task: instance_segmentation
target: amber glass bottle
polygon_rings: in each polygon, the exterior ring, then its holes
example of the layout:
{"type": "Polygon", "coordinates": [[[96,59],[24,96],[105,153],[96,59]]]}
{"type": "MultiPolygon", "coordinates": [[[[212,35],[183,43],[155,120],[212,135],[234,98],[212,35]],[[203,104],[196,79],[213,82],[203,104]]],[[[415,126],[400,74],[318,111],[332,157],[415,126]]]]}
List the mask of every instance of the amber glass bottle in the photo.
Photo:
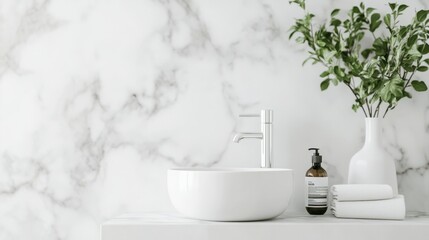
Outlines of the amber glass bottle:
{"type": "Polygon", "coordinates": [[[319,155],[318,148],[311,148],[308,150],[316,150],[312,157],[312,167],[306,172],[305,179],[306,188],[305,190],[306,194],[305,198],[305,206],[308,213],[314,215],[323,215],[327,210],[328,180],[328,176],[327,172],[323,169],[321,165],[323,156],[319,155]]]}

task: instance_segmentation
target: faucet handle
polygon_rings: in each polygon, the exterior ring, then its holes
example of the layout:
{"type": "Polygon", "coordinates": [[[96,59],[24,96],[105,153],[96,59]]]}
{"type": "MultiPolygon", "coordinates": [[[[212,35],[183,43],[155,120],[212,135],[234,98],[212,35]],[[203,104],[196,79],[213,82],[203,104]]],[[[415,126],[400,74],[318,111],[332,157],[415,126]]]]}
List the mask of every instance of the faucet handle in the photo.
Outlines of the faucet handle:
{"type": "Polygon", "coordinates": [[[261,110],[261,114],[240,114],[239,117],[261,117],[261,123],[272,123],[273,121],[273,110],[265,109],[263,110],[261,110]]]}
{"type": "Polygon", "coordinates": [[[260,114],[239,114],[239,117],[260,117],[260,114]]]}

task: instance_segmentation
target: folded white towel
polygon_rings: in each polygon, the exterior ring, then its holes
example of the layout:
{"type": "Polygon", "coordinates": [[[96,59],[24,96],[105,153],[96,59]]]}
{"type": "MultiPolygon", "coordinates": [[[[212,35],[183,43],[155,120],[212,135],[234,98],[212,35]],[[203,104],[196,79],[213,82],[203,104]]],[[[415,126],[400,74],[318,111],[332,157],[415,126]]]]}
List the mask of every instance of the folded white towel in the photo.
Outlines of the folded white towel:
{"type": "Polygon", "coordinates": [[[343,218],[354,218],[377,219],[383,219],[400,220],[405,218],[406,211],[404,199],[403,195],[399,195],[394,198],[385,200],[363,201],[349,201],[343,202],[334,200],[331,204],[331,209],[333,213],[336,217],[343,218]]]}
{"type": "Polygon", "coordinates": [[[393,193],[391,185],[379,184],[341,184],[339,185],[332,185],[331,190],[332,200],[345,201],[352,201],[371,200],[375,200],[388,199],[393,198],[393,193]]]}

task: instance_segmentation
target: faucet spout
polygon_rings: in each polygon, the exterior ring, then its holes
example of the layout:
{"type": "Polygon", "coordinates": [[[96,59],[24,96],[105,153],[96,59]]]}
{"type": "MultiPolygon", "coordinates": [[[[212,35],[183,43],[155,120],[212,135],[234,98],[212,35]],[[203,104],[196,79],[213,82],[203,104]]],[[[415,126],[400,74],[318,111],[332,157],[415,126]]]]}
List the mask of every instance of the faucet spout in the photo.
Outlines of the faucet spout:
{"type": "Polygon", "coordinates": [[[241,141],[242,139],[247,138],[263,139],[263,133],[236,133],[233,139],[233,141],[237,143],[241,141]]]}
{"type": "Polygon", "coordinates": [[[261,125],[261,131],[254,133],[244,133],[240,132],[235,134],[233,141],[237,143],[241,141],[242,139],[247,138],[252,138],[261,140],[261,168],[272,168],[272,132],[273,114],[273,110],[261,110],[261,114],[252,114],[240,115],[240,117],[260,117],[261,125]]]}

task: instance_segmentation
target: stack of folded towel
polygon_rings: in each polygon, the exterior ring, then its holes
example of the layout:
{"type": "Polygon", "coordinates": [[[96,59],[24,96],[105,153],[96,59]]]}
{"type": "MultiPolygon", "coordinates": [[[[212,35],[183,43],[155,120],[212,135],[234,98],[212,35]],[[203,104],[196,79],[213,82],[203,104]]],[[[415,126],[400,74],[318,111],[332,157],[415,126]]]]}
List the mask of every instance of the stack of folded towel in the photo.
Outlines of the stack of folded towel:
{"type": "Polygon", "coordinates": [[[331,210],[336,217],[343,218],[354,218],[377,219],[385,219],[400,220],[405,218],[405,206],[404,197],[401,195],[393,196],[393,192],[390,185],[376,184],[345,184],[341,185],[333,185],[331,188],[331,210]]]}

